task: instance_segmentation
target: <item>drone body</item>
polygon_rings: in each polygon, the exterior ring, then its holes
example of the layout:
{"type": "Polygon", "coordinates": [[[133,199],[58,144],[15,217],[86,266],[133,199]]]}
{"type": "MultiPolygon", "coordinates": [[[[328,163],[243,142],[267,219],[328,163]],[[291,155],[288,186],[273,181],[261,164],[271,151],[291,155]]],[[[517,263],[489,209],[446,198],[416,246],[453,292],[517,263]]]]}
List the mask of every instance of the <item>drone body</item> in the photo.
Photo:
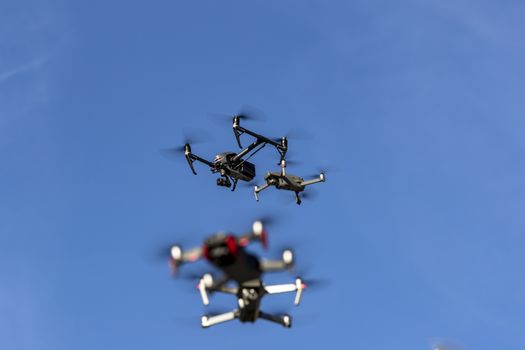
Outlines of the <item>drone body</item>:
{"type": "Polygon", "coordinates": [[[281,172],[268,172],[264,178],[266,182],[263,186],[254,186],[254,194],[257,201],[259,201],[259,193],[269,187],[272,186],[280,190],[285,190],[295,192],[296,204],[301,204],[302,200],[301,201],[300,193],[304,191],[307,186],[320,182],[325,182],[325,175],[322,171],[317,178],[305,181],[302,177],[286,173],[286,162],[283,158],[281,161],[281,172]]]}
{"type": "Polygon", "coordinates": [[[242,148],[240,140],[241,135],[246,134],[253,136],[256,140],[238,153],[232,152],[224,152],[217,154],[213,162],[207,160],[192,153],[191,145],[187,142],[183,147],[184,154],[193,174],[197,174],[194,168],[194,160],[203,163],[210,167],[211,172],[220,174],[221,177],[217,179],[217,185],[230,188],[234,191],[239,180],[249,182],[255,177],[256,173],[254,164],[247,160],[268,144],[274,146],[283,160],[287,151],[287,140],[284,136],[278,142],[249,130],[239,125],[242,118],[246,118],[242,116],[235,116],[233,119],[233,130],[239,147],[242,148]]]}
{"type": "Polygon", "coordinates": [[[220,292],[235,295],[237,299],[238,308],[223,314],[210,316],[206,315],[201,318],[201,326],[206,328],[216,324],[239,318],[240,322],[253,322],[259,318],[278,323],[286,327],[291,327],[291,317],[287,315],[271,315],[260,310],[261,299],[268,294],[296,292],[295,305],[299,304],[303,290],[306,286],[299,277],[293,283],[274,285],[265,285],[262,280],[262,275],[266,272],[287,270],[293,266],[293,254],[291,250],[283,250],[281,260],[266,260],[260,259],[255,255],[246,251],[245,247],[253,241],[260,241],[265,247],[266,243],[266,232],[261,221],[255,221],[251,232],[239,237],[233,235],[220,232],[206,239],[203,245],[183,252],[180,246],[172,246],[170,250],[170,265],[173,272],[182,264],[195,261],[204,258],[212,265],[223,272],[223,276],[216,281],[209,273],[203,275],[198,283],[198,287],[203,304],[209,305],[209,293],[220,292]]]}

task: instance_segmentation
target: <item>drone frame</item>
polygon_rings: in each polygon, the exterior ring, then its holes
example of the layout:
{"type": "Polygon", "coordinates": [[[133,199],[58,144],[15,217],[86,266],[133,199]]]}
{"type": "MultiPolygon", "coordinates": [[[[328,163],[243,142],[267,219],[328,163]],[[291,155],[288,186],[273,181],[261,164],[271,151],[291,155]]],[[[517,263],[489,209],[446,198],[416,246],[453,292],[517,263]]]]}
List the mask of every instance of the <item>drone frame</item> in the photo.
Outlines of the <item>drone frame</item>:
{"type": "Polygon", "coordinates": [[[307,186],[321,182],[326,182],[326,177],[324,172],[320,173],[318,178],[315,178],[310,180],[306,180],[294,175],[290,175],[299,180],[297,182],[289,178],[291,176],[286,174],[286,160],[281,158],[280,165],[281,170],[279,175],[269,172],[265,177],[266,183],[261,186],[254,186],[254,194],[256,201],[259,201],[259,193],[264,190],[271,186],[275,186],[277,189],[281,189],[295,192],[295,196],[296,204],[300,205],[302,202],[300,195],[300,193],[304,191],[307,186]],[[281,180],[283,182],[280,184],[281,180]]]}
{"type": "MultiPolygon", "coordinates": [[[[203,257],[203,246],[198,246],[185,251],[178,245],[174,245],[170,247],[169,263],[170,269],[173,276],[177,275],[178,268],[185,263],[195,262],[203,257]]],[[[251,231],[242,235],[237,238],[237,242],[241,247],[245,247],[254,242],[259,242],[266,250],[268,247],[268,242],[267,233],[263,221],[259,220],[255,220],[252,224],[251,231]]],[[[261,260],[261,264],[260,268],[265,272],[280,270],[291,267],[293,263],[293,252],[289,250],[284,250],[282,260],[278,260],[274,261],[270,260],[261,260]],[[286,251],[290,252],[285,256],[286,251]]]]}
{"type": "Polygon", "coordinates": [[[186,143],[184,146],[184,155],[193,174],[197,175],[194,166],[195,161],[203,163],[210,167],[212,173],[220,173],[222,178],[217,179],[218,186],[230,187],[233,182],[232,191],[235,191],[238,180],[251,181],[255,176],[255,165],[246,161],[249,159],[268,144],[274,146],[278,152],[282,161],[284,160],[288,149],[288,142],[286,137],[282,137],[279,142],[273,140],[243,127],[239,124],[242,116],[237,115],[233,117],[233,129],[234,135],[239,146],[242,150],[230,159],[223,162],[216,161],[212,162],[207,160],[193,153],[192,152],[190,144],[186,143]],[[243,149],[240,139],[243,134],[247,134],[256,138],[256,140],[248,146],[243,149]],[[245,165],[247,169],[242,168],[245,165]],[[235,172],[235,176],[231,175],[235,172]],[[246,155],[248,157],[243,159],[246,155]]]}
{"type": "Polygon", "coordinates": [[[292,319],[289,314],[279,315],[269,314],[259,309],[260,302],[265,295],[277,294],[295,292],[294,304],[298,306],[301,302],[303,290],[307,287],[301,278],[297,277],[294,283],[267,285],[261,282],[260,293],[256,292],[253,285],[249,285],[259,281],[252,281],[244,285],[237,287],[227,287],[220,285],[215,285],[210,274],[205,274],[200,280],[198,286],[202,301],[205,306],[209,305],[208,291],[216,292],[220,292],[237,296],[238,308],[228,312],[212,316],[206,315],[201,316],[201,325],[204,329],[215,325],[236,319],[238,319],[242,322],[254,322],[259,318],[282,325],[287,328],[290,328],[292,319]],[[253,315],[247,317],[243,315],[244,310],[250,307],[253,309],[246,313],[253,313],[253,315]],[[248,306],[252,303],[256,303],[256,307],[248,306]]]}

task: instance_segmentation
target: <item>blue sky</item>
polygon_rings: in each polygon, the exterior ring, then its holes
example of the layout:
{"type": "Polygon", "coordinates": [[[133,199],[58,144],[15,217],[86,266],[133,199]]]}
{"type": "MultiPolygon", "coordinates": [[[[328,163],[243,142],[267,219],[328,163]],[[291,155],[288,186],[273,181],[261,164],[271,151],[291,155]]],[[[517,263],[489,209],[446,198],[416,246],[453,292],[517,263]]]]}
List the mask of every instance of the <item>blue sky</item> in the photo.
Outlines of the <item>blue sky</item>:
{"type": "MultiPolygon", "coordinates": [[[[523,4],[516,1],[312,1],[207,1],[181,2],[29,1],[0,2],[0,281],[0,348],[5,349],[167,349],[184,346],[250,346],[257,349],[300,345],[309,349],[332,343],[351,349],[428,349],[436,342],[446,341],[465,349],[523,349],[524,280],[523,273],[525,171],[523,130],[524,90],[523,4]],[[262,321],[252,325],[235,322],[202,331],[198,317],[205,312],[190,282],[170,280],[166,265],[152,258],[160,247],[178,241],[189,247],[217,230],[245,231],[253,218],[270,213],[280,216],[279,223],[270,229],[270,252],[255,251],[268,257],[278,257],[277,246],[296,245],[298,267],[311,277],[330,281],[324,288],[307,290],[301,308],[293,308],[291,296],[264,299],[265,309],[287,308],[296,325],[291,331],[262,321]],[[314,135],[313,140],[290,140],[295,159],[305,162],[288,170],[301,176],[322,167],[336,169],[316,189],[319,196],[297,208],[285,193],[265,191],[257,204],[247,189],[231,193],[215,186],[215,178],[202,166],[194,177],[184,163],[165,159],[158,150],[180,144],[184,128],[202,128],[211,140],[193,147],[195,152],[209,158],[219,151],[236,149],[229,123],[213,125],[207,116],[209,112],[234,113],[245,103],[264,110],[268,121],[245,126],[276,137],[298,127],[314,135]]],[[[275,155],[267,150],[257,158],[259,176],[275,166],[275,155]]],[[[217,295],[211,302],[218,310],[234,308],[234,299],[217,295]]],[[[292,274],[267,275],[267,282],[290,282],[292,274]]]]}

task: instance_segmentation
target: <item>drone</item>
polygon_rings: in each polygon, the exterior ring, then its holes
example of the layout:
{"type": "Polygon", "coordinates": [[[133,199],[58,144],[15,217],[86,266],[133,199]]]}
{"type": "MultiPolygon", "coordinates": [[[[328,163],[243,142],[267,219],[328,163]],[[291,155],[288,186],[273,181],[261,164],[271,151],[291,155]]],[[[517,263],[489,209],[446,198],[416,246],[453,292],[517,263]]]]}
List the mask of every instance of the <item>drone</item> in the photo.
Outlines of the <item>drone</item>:
{"type": "Polygon", "coordinates": [[[305,181],[302,177],[286,173],[286,160],[282,158],[280,163],[281,169],[280,173],[276,172],[268,172],[265,176],[266,183],[263,186],[254,186],[254,194],[257,201],[259,201],[259,193],[270,186],[275,186],[275,188],[282,190],[286,190],[295,192],[296,204],[300,205],[302,201],[299,194],[305,190],[306,186],[325,181],[325,176],[324,171],[320,173],[318,178],[305,181]]]}
{"type": "Polygon", "coordinates": [[[201,317],[201,326],[205,328],[236,319],[243,323],[254,322],[260,318],[290,328],[292,324],[292,317],[287,314],[279,315],[267,313],[259,309],[263,296],[274,294],[296,292],[294,304],[299,305],[306,284],[298,276],[293,283],[270,285],[265,284],[261,278],[265,272],[280,271],[290,269],[294,263],[294,255],[291,249],[283,249],[281,260],[264,260],[246,251],[245,247],[255,241],[260,242],[263,247],[267,247],[267,234],[262,221],[258,220],[253,223],[251,232],[238,237],[222,232],[216,233],[205,240],[202,246],[183,251],[179,245],[173,245],[170,250],[169,260],[171,269],[174,274],[182,264],[194,262],[204,257],[212,265],[223,272],[223,276],[216,280],[208,272],[201,277],[197,286],[202,302],[206,306],[210,304],[209,293],[220,292],[236,296],[238,308],[226,313],[214,315],[205,315],[201,317]]]}
{"type": "Polygon", "coordinates": [[[234,152],[223,152],[216,155],[213,162],[205,159],[193,153],[189,142],[184,145],[182,149],[189,166],[194,175],[197,175],[194,166],[194,162],[197,161],[209,166],[212,173],[219,173],[221,177],[217,179],[217,185],[229,188],[234,191],[239,180],[250,182],[256,175],[255,165],[247,160],[253,156],[268,144],[274,146],[280,154],[281,160],[284,160],[288,147],[288,142],[286,136],[279,139],[271,139],[244,128],[240,124],[241,119],[248,119],[247,115],[237,115],[233,117],[233,130],[237,143],[242,150],[238,153],[234,152]],[[254,137],[256,140],[244,149],[240,139],[243,134],[247,134],[254,137]]]}

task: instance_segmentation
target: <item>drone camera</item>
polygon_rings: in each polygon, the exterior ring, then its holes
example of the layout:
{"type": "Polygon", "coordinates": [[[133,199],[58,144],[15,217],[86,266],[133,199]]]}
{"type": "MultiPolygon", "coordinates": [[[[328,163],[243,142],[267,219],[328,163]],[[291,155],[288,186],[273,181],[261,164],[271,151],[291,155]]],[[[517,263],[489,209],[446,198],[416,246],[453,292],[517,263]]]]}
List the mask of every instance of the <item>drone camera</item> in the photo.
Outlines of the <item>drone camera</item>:
{"type": "Polygon", "coordinates": [[[231,185],[231,183],[229,179],[220,177],[222,178],[220,178],[217,179],[217,184],[218,186],[227,187],[229,188],[231,185]]]}

